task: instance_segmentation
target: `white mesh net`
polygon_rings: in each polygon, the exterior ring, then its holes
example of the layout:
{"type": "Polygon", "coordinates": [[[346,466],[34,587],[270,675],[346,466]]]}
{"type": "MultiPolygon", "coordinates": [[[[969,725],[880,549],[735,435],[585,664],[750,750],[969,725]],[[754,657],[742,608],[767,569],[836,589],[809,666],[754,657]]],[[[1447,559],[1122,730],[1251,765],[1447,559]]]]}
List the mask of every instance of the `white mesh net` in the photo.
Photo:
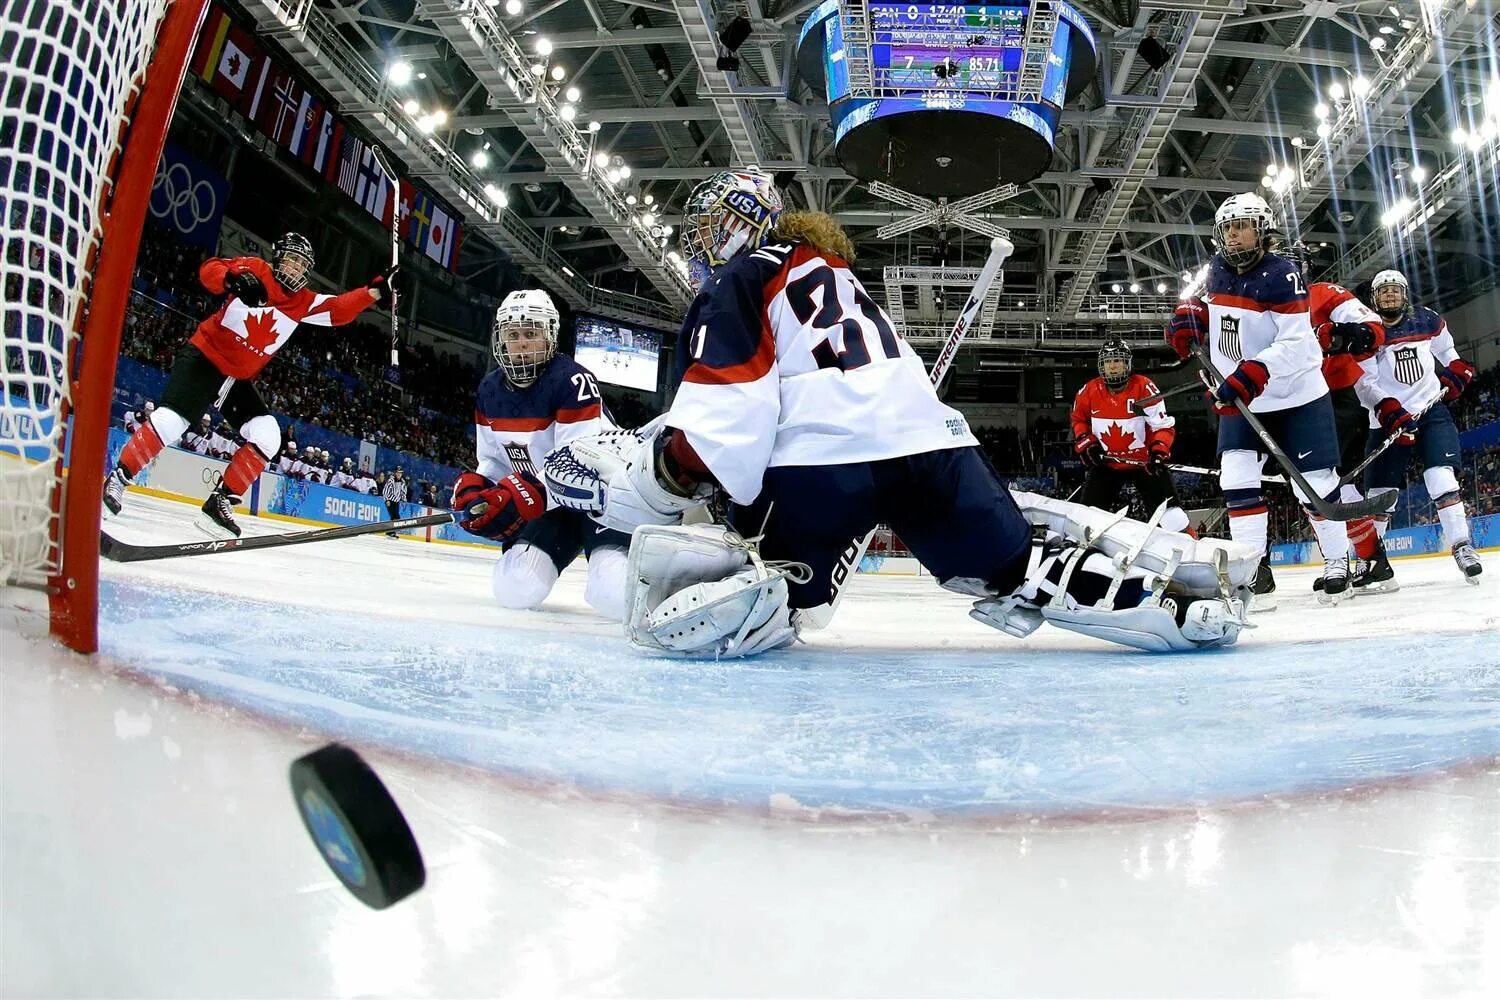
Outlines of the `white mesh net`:
{"type": "Polygon", "coordinates": [[[0,380],[0,580],[38,585],[58,568],[59,457],[64,446],[66,406],[110,406],[110,397],[70,401],[68,365],[87,302],[91,260],[102,235],[101,206],[126,112],[146,67],[168,0],[0,0],[0,227],[5,252],[0,267],[0,380]]]}

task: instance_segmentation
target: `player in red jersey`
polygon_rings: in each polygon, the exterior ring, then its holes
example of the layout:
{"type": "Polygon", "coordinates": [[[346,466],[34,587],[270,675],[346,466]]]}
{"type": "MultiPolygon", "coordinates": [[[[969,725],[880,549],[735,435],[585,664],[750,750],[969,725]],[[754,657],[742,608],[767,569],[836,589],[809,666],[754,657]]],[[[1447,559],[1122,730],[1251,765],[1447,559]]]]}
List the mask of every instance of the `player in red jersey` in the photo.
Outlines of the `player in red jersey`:
{"type": "MultiPolygon", "coordinates": [[[[1308,287],[1311,324],[1324,352],[1323,373],[1331,393],[1341,451],[1339,468],[1346,471],[1357,466],[1363,458],[1369,413],[1359,399],[1353,387],[1363,376],[1375,373],[1375,355],[1385,340],[1385,328],[1379,315],[1345,287],[1331,282],[1309,282],[1308,287]]],[[[1379,592],[1397,590],[1394,575],[1372,518],[1359,518],[1345,523],[1353,560],[1350,583],[1356,592],[1379,592]]],[[[1300,240],[1279,251],[1297,264],[1304,275],[1308,274],[1311,249],[1300,240]]],[[[1341,500],[1348,502],[1363,498],[1357,484],[1351,483],[1341,487],[1341,500]]],[[[1314,580],[1314,590],[1322,591],[1322,579],[1314,580]]]]}
{"type": "Polygon", "coordinates": [[[313,292],[306,285],[314,265],[313,247],[301,234],[287,233],[273,243],[270,264],[258,257],[212,258],[200,265],[199,280],[210,293],[227,295],[222,307],[201,323],[176,357],[159,405],[123,448],[117,465],[106,482],[103,498],[107,517],[121,512],[126,485],[155,459],[166,442],[176,442],[188,427],[188,417],[215,406],[247,442],[234,453],[220,483],[203,504],[199,526],[213,537],[233,537],[241,534],[231,508],[282,448],[281,430],[252,383],[301,324],[331,327],[350,324],[368,305],[388,301],[398,267],[391,266],[364,286],[335,296],[313,292]]]}
{"type": "Polygon", "coordinates": [[[1092,507],[1117,511],[1124,486],[1133,482],[1146,509],[1152,512],[1165,500],[1170,502],[1159,523],[1167,530],[1189,531],[1189,518],[1178,502],[1167,464],[1175,436],[1175,422],[1161,401],[1139,408],[1133,404],[1160,391],[1146,376],[1132,373],[1132,350],[1124,341],[1113,339],[1106,341],[1098,353],[1099,376],[1088,381],[1077,394],[1071,415],[1075,451],[1089,469],[1079,502],[1092,507]]]}

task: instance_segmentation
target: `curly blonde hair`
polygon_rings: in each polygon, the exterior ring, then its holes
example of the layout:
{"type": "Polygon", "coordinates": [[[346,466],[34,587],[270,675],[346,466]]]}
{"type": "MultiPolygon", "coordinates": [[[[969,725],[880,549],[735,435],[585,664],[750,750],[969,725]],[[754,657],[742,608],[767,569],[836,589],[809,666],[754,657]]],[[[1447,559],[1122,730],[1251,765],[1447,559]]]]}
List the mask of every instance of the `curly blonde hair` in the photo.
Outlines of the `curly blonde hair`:
{"type": "Polygon", "coordinates": [[[792,211],[783,214],[769,237],[769,241],[793,241],[806,244],[823,253],[831,253],[851,264],[855,258],[855,251],[851,240],[833,217],[825,213],[812,211],[792,211]]]}

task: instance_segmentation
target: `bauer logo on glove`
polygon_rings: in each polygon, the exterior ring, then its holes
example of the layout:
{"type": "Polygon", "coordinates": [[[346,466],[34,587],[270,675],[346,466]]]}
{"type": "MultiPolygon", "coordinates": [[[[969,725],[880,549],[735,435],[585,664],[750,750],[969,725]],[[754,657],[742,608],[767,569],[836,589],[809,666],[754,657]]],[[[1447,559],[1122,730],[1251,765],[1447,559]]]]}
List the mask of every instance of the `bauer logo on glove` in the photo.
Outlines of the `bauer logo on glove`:
{"type": "Polygon", "coordinates": [[[499,540],[509,539],[520,531],[524,524],[541,516],[546,511],[546,492],[544,487],[532,474],[523,471],[509,474],[496,483],[476,472],[465,471],[454,486],[453,507],[466,515],[459,522],[460,527],[473,534],[499,540]]]}

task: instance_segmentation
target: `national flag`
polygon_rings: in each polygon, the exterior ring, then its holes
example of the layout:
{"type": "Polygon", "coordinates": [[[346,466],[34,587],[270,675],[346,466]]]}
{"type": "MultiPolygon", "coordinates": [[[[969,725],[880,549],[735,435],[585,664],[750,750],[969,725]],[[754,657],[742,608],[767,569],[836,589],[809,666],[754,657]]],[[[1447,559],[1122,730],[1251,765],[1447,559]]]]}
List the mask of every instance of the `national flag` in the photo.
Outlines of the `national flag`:
{"type": "Polygon", "coordinates": [[[256,60],[246,86],[241,92],[238,109],[248,119],[253,123],[257,123],[266,89],[267,80],[271,77],[274,66],[274,60],[269,54],[261,53],[256,60]]]}
{"type": "Polygon", "coordinates": [[[312,155],[307,161],[316,172],[322,174],[333,155],[336,148],[335,137],[336,117],[330,112],[325,110],[317,127],[317,137],[315,142],[309,142],[308,147],[312,155]]]}
{"type": "Polygon", "coordinates": [[[330,113],[324,119],[330,124],[331,130],[321,171],[326,181],[331,184],[337,184],[342,161],[342,150],[344,146],[345,127],[337,117],[330,113]]]}
{"type": "Polygon", "coordinates": [[[260,52],[250,34],[232,25],[223,44],[221,55],[214,75],[210,82],[214,90],[231,102],[238,101],[246,85],[251,70],[260,52]]]}
{"type": "Polygon", "coordinates": [[[205,82],[210,82],[216,72],[220,62],[224,43],[231,25],[230,19],[223,10],[217,7],[212,7],[205,18],[199,32],[190,66],[193,72],[200,76],[205,82]]]}
{"type": "Polygon", "coordinates": [[[355,200],[378,220],[387,225],[391,219],[394,179],[388,176],[380,166],[373,148],[365,147],[361,158],[355,200]]]}
{"type": "Polygon", "coordinates": [[[451,215],[443,209],[435,200],[431,207],[431,216],[427,231],[427,236],[423,250],[426,255],[446,268],[451,268],[455,243],[457,224],[451,215]]]}
{"type": "Polygon", "coordinates": [[[292,127],[288,145],[289,152],[311,165],[313,157],[313,150],[318,134],[318,126],[324,112],[321,103],[309,92],[304,94],[300,103],[296,120],[292,127]]]}
{"type": "Polygon", "coordinates": [[[362,156],[365,149],[363,142],[352,134],[345,131],[342,136],[337,172],[333,172],[331,163],[330,170],[334,174],[330,179],[345,193],[352,198],[356,197],[356,193],[362,156]]]}
{"type": "Polygon", "coordinates": [[[406,241],[446,268],[453,269],[457,258],[457,249],[461,236],[461,225],[456,219],[453,212],[426,191],[401,181],[401,198],[404,221],[401,230],[406,241]]]}
{"type": "Polygon", "coordinates": [[[275,82],[270,93],[262,103],[261,115],[256,123],[260,130],[269,136],[279,145],[286,146],[305,92],[293,73],[277,70],[275,82]]]}

